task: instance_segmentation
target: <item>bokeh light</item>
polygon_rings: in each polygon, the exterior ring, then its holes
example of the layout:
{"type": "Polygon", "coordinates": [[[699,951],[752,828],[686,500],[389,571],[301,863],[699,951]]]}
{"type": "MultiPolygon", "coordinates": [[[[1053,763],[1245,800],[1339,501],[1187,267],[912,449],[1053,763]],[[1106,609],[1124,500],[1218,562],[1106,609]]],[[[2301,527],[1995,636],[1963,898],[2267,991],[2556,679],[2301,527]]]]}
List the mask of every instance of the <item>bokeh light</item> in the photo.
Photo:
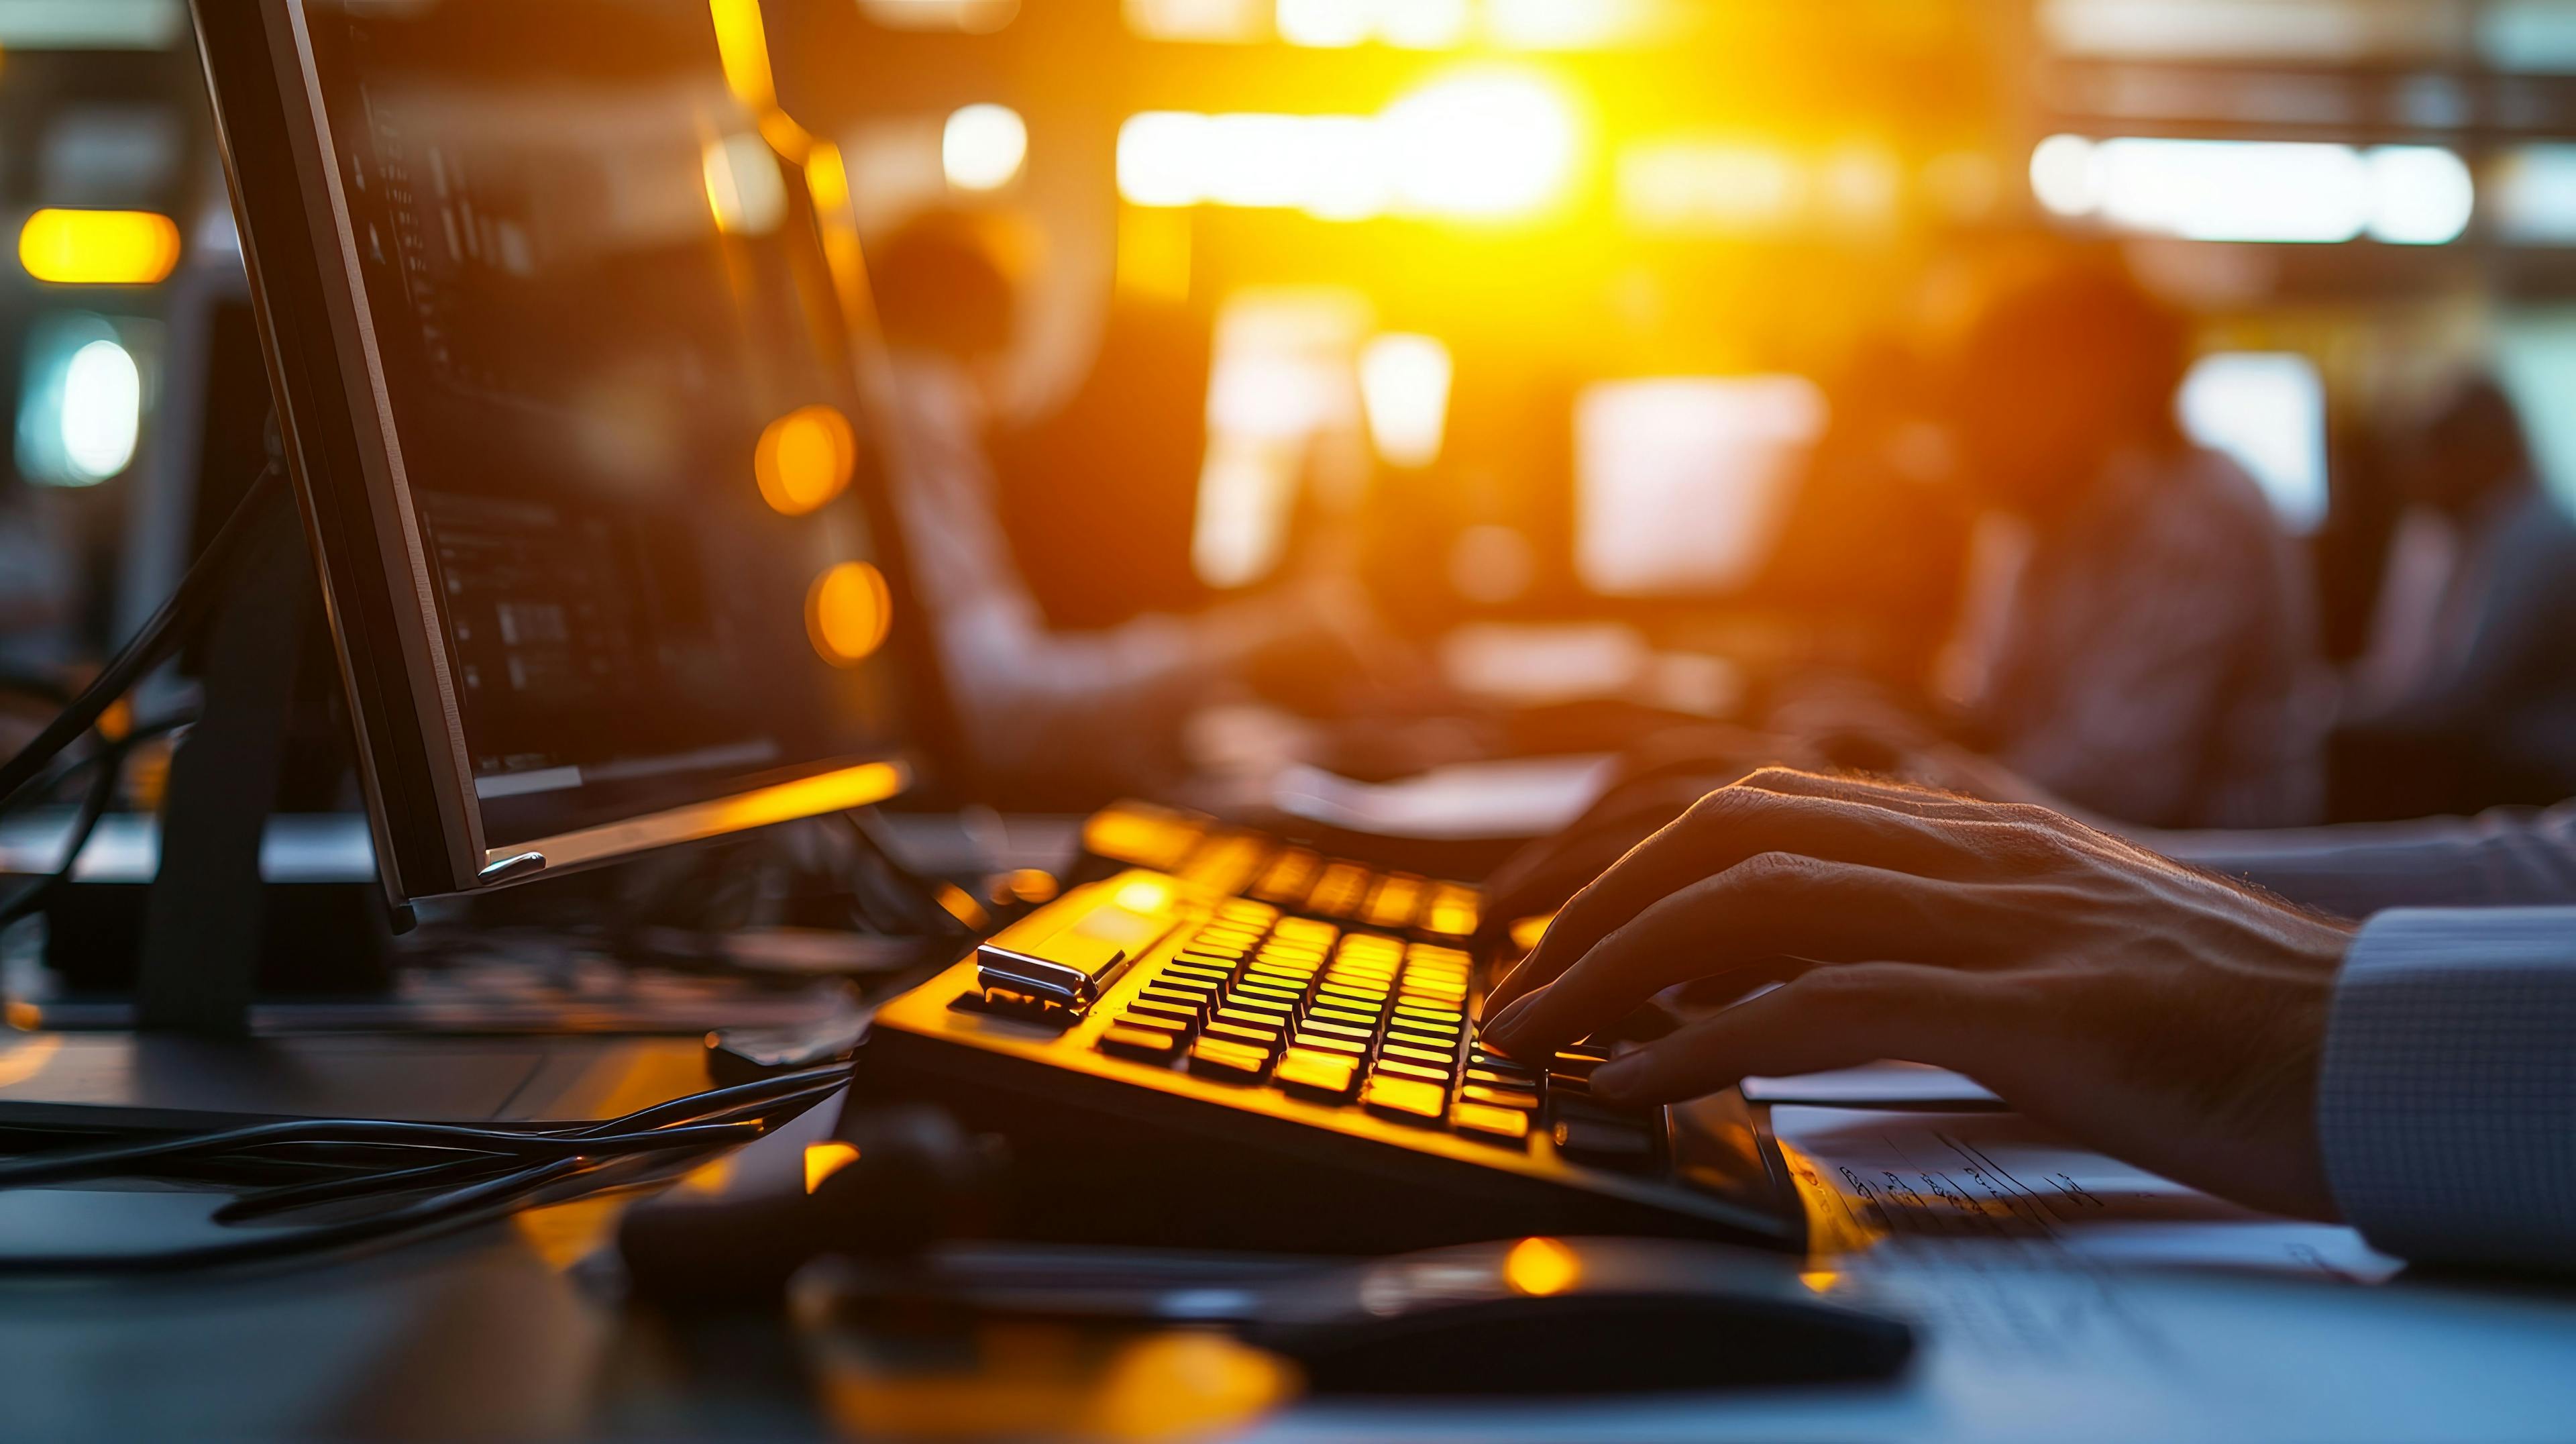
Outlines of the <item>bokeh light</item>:
{"type": "Polygon", "coordinates": [[[765,428],[755,451],[755,475],[761,494],[772,508],[787,516],[803,516],[830,502],[847,488],[855,470],[856,448],[854,430],[842,413],[827,405],[812,405],[787,414],[765,428]]]}
{"type": "Polygon", "coordinates": [[[942,136],[942,167],[949,185],[962,191],[989,192],[1004,189],[1022,173],[1028,150],[1029,132],[1020,114],[1005,106],[988,103],[965,106],[947,117],[942,136]]]}
{"type": "Polygon", "coordinates": [[[2476,179],[2458,153],[2435,146],[2383,146],[2366,150],[2338,143],[2120,137],[2096,141],[2073,135],[2055,135],[2040,143],[2030,161],[2032,193],[2045,210],[2068,219],[2096,218],[2122,230],[2205,241],[2339,245],[2367,235],[2389,245],[2444,245],[2464,236],[2477,209],[2476,179]]]}
{"type": "Polygon", "coordinates": [[[65,373],[60,424],[63,453],[78,481],[101,482],[126,470],[136,454],[141,430],[143,392],[141,371],[133,355],[118,340],[100,339],[83,346],[74,354],[65,373]]]}
{"type": "Polygon", "coordinates": [[[1400,100],[1386,112],[1382,124],[1397,156],[1397,191],[1412,208],[1429,213],[1467,218],[1496,218],[1533,213],[1561,194],[1572,179],[1579,143],[1575,119],[1562,92],[1534,72],[1498,69],[1465,73],[1436,82],[1400,100]]]}
{"type": "Polygon", "coordinates": [[[882,647],[891,630],[891,591],[883,574],[870,563],[851,561],[836,565],[818,577],[809,590],[806,609],[809,636],[818,654],[837,667],[858,666],[882,647]]]}
{"type": "Polygon", "coordinates": [[[757,235],[773,233],[783,221],[788,208],[784,176],[767,142],[758,134],[743,132],[708,141],[702,152],[702,164],[706,193],[718,229],[726,234],[757,235]]]}
{"type": "Polygon", "coordinates": [[[175,268],[181,255],[181,238],[176,224],[167,216],[141,211],[46,209],[35,212],[23,226],[18,254],[27,272],[41,282],[72,285],[150,285],[165,280],[175,268]]]}
{"type": "Polygon", "coordinates": [[[1359,372],[1366,417],[1376,451],[1389,465],[1411,469],[1426,468],[1439,459],[1443,444],[1454,367],[1449,348],[1435,336],[1394,333],[1375,337],[1361,353],[1359,372]]]}
{"type": "Polygon", "coordinates": [[[1581,159],[1582,133],[1563,90],[1535,71],[1491,67],[1452,74],[1400,98],[1380,116],[1239,113],[1210,115],[1165,111],[1139,113],[1122,125],[1116,154],[1119,191],[1130,204],[1149,207],[1219,206],[1302,210],[1322,220],[1361,221],[1392,213],[1482,221],[1526,218],[1564,196],[1581,159]]]}

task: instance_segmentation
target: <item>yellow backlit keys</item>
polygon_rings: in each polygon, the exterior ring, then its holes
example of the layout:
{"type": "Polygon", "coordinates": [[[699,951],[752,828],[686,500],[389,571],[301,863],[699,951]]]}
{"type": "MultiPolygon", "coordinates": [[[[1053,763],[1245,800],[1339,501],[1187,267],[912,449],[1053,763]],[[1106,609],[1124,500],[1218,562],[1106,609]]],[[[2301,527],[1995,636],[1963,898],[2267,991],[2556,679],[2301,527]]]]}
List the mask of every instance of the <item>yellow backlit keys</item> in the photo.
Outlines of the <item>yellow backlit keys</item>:
{"type": "Polygon", "coordinates": [[[1380,1073],[1369,1078],[1360,1100],[1371,1112],[1400,1121],[1419,1124],[1440,1122],[1447,1100],[1447,1089],[1439,1083],[1380,1073]]]}
{"type": "Polygon", "coordinates": [[[1516,1109],[1481,1103],[1462,1101],[1451,1108],[1449,1118],[1452,1127],[1462,1135],[1483,1141],[1524,1147],[1530,1128],[1529,1115],[1516,1109]]]}
{"type": "Polygon", "coordinates": [[[1359,1059],[1338,1053],[1301,1047],[1290,1049],[1283,1057],[1273,1075],[1275,1083],[1282,1089],[1295,1094],[1332,1101],[1341,1101],[1348,1098],[1357,1079],[1359,1059]]]}

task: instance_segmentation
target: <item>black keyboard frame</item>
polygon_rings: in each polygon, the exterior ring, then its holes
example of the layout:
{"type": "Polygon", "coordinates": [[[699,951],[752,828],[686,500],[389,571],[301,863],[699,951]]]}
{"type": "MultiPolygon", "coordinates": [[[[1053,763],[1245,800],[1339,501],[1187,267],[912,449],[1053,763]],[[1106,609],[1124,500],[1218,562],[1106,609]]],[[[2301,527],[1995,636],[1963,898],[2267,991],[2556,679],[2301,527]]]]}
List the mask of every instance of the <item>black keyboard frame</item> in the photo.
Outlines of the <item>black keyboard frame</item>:
{"type": "Polygon", "coordinates": [[[1173,925],[1082,1012],[1035,1020],[988,1008],[973,953],[880,1009],[860,1061],[860,1097],[928,1101],[1008,1143],[1012,1164],[1002,1227],[1017,1238],[1357,1254],[1535,1233],[1708,1237],[1796,1251],[1806,1246],[1806,1216],[1785,1164],[1754,1111],[1734,1090],[1662,1111],[1662,1151],[1648,1174],[1592,1167],[1559,1153],[1542,1130],[1521,1151],[1328,1103],[1109,1055],[1095,1044],[1138,990],[1243,883],[1232,876],[1221,889],[1180,875],[1135,870],[1078,888],[995,936],[1000,946],[1033,949],[1142,887],[1166,899],[1173,925]]]}

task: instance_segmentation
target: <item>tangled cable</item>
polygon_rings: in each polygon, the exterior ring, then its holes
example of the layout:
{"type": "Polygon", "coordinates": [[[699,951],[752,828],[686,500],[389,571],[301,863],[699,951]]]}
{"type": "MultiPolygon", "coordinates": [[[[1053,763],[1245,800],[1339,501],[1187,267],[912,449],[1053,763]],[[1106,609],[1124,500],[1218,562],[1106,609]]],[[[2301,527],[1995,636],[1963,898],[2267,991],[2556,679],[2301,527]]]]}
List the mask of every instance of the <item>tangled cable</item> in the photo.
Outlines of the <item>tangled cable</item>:
{"type": "Polygon", "coordinates": [[[216,1222],[239,1223],[301,1209],[380,1198],[392,1201],[380,1211],[233,1240],[146,1253],[0,1255],[0,1276],[162,1273],[289,1259],[408,1241],[496,1219],[524,1208],[656,1181],[695,1165],[709,1155],[755,1138],[831,1096],[847,1081],[847,1069],[838,1066],[803,1071],[676,1099],[605,1122],[578,1126],[500,1125],[477,1127],[370,1120],[300,1120],[46,1152],[0,1161],[0,1190],[108,1176],[204,1180],[253,1164],[324,1175],[238,1197],[215,1212],[216,1222]]]}

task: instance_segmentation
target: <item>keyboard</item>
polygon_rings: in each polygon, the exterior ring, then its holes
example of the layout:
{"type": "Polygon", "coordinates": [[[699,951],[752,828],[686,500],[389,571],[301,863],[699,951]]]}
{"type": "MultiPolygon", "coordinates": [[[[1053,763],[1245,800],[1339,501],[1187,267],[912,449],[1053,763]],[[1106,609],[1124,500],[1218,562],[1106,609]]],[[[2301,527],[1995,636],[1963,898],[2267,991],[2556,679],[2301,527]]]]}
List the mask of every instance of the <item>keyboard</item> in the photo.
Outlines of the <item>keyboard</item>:
{"type": "Polygon", "coordinates": [[[863,1086],[877,1096],[929,1100],[1005,1141],[1014,1162],[1009,1226],[1016,1235],[1080,1241],[1341,1252],[1414,1248],[1522,1233],[1648,1233],[1803,1247],[1803,1218],[1777,1153],[1735,1093],[1673,1108],[1621,1108],[1592,1096],[1586,1081],[1607,1050],[1578,1044],[1544,1061],[1510,1059],[1482,1048],[1475,1023],[1496,959],[1469,955],[1482,899],[1472,886],[1380,869],[1252,832],[1129,803],[1092,819],[1086,850],[1124,869],[1073,891],[987,940],[932,981],[886,1003],[861,1054],[863,1086]]]}

